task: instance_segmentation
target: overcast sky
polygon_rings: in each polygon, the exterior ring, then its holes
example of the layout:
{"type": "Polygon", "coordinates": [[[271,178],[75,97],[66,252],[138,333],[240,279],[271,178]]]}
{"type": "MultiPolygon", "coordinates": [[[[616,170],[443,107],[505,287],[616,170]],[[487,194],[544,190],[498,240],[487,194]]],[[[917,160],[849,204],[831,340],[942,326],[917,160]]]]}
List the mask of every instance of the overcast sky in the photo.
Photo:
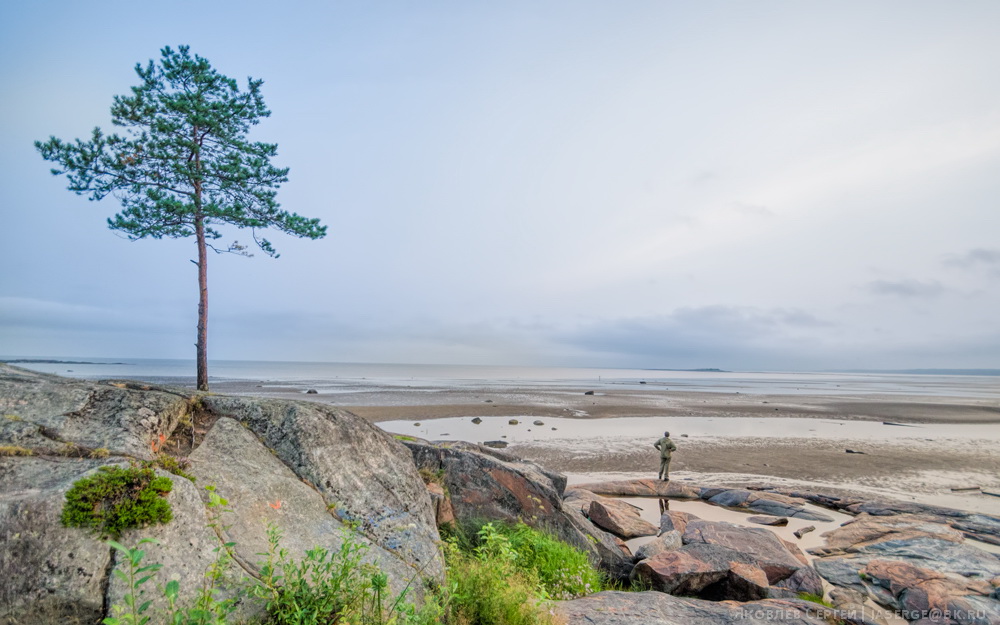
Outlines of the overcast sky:
{"type": "MultiPolygon", "coordinates": [[[[843,368],[1000,367],[1000,2],[884,1],[554,2],[117,2],[5,2],[0,7],[0,201],[3,259],[0,274],[0,356],[194,358],[197,284],[193,239],[130,242],[105,226],[119,207],[111,198],[97,204],[68,192],[31,145],[35,139],[85,137],[96,124],[109,129],[111,98],[137,83],[134,65],[158,57],[161,46],[187,44],[227,76],[261,78],[272,116],[254,129],[252,139],[278,143],[277,164],[292,169],[277,198],[285,209],[322,220],[330,232],[319,242],[269,235],[282,257],[210,257],[210,359],[234,359],[804,370],[843,368]]],[[[226,240],[250,240],[246,232],[231,231],[226,240]]]]}

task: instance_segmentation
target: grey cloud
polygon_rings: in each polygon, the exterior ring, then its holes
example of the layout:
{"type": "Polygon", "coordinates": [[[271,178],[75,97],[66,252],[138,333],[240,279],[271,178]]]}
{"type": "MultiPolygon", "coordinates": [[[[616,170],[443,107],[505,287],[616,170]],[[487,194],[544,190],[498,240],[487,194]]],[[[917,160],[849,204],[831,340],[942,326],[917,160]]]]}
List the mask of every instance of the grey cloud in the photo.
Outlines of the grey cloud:
{"type": "Polygon", "coordinates": [[[880,280],[870,282],[865,286],[868,291],[877,295],[894,296],[908,298],[934,298],[945,292],[945,287],[937,281],[923,281],[907,279],[898,281],[880,280]]]}
{"type": "Polygon", "coordinates": [[[952,255],[945,259],[944,263],[946,266],[963,269],[985,269],[992,275],[996,277],[1000,277],[1000,249],[975,248],[963,254],[952,255]]]}
{"type": "Polygon", "coordinates": [[[681,308],[671,313],[657,316],[602,320],[561,336],[563,342],[587,350],[644,359],[649,366],[672,366],[689,368],[699,366],[746,367],[751,361],[766,362],[771,366],[808,356],[810,344],[816,345],[834,325],[807,312],[793,309],[763,309],[728,306],[708,306],[695,308],[681,308]]]}

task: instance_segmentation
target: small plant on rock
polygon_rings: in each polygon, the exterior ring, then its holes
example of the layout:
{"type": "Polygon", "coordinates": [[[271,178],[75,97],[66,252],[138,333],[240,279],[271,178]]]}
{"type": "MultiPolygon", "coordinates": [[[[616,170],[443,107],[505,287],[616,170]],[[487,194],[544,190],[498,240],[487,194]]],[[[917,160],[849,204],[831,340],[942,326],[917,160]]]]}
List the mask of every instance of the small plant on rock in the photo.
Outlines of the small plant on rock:
{"type": "Polygon", "coordinates": [[[61,520],[66,527],[81,527],[95,531],[98,535],[117,537],[127,529],[144,527],[156,523],[168,523],[172,518],[172,512],[169,502],[164,498],[172,489],[173,483],[169,478],[156,476],[152,468],[103,466],[94,475],[77,480],[66,494],[61,520]]]}

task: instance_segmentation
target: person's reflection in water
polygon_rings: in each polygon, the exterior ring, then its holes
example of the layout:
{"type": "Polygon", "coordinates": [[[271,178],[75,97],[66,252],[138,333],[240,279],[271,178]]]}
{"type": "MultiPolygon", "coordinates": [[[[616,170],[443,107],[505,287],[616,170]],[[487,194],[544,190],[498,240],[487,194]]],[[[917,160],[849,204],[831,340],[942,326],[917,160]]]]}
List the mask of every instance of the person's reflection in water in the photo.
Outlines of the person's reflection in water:
{"type": "Polygon", "coordinates": [[[669,499],[663,498],[659,498],[659,510],[661,515],[669,510],[669,499]]]}

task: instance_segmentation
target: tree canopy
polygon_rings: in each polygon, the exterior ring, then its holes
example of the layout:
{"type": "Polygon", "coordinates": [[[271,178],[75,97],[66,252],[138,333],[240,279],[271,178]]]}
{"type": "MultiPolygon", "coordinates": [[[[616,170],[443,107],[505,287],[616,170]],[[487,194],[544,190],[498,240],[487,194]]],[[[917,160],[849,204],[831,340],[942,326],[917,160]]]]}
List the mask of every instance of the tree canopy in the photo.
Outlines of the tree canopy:
{"type": "Polygon", "coordinates": [[[270,164],[278,145],[247,140],[250,128],[270,114],[261,95],[262,81],[249,78],[243,91],[235,80],[218,73],[205,58],[191,54],[188,45],[176,49],[162,48],[160,61],[135,65],[141,83],[131,88],[131,95],[115,96],[111,110],[112,124],[122,129],[122,134],[106,134],[96,127],[88,140],[63,141],[55,137],[34,143],[44,159],[58,164],[51,173],[68,176],[68,189],[95,202],[111,195],[119,201],[123,209],[107,221],[110,228],[123,232],[131,239],[195,237],[198,249],[199,289],[198,388],[207,389],[207,249],[248,255],[246,246],[234,243],[223,250],[209,243],[223,236],[218,227],[226,224],[251,230],[253,240],[266,255],[279,256],[271,243],[258,232],[270,227],[294,236],[316,239],[326,235],[326,227],[312,219],[282,210],[276,199],[277,190],[287,179],[288,169],[270,164]]]}

